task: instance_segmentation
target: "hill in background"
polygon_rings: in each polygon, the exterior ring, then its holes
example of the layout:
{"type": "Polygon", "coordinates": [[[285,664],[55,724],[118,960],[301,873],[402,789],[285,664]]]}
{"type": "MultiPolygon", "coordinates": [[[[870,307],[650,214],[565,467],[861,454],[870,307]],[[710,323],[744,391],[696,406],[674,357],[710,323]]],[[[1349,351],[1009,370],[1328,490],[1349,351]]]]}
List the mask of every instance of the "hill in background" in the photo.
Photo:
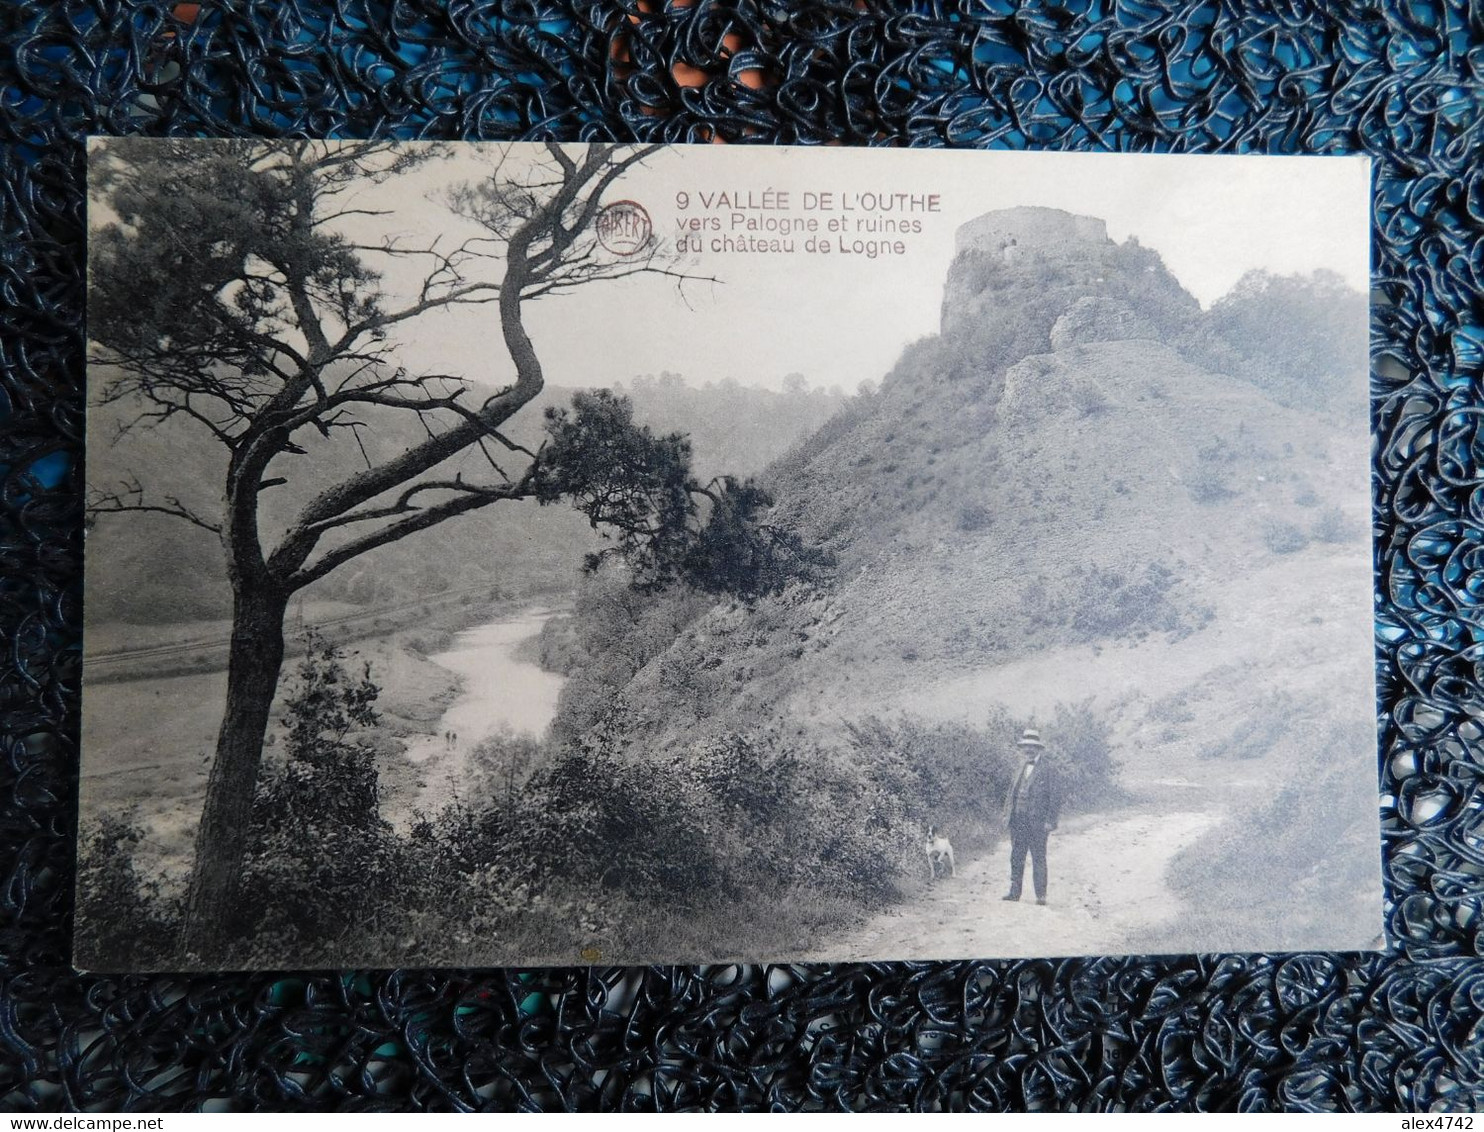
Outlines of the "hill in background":
{"type": "MultiPolygon", "coordinates": [[[[375,550],[305,590],[307,599],[376,607],[465,587],[491,585],[512,596],[573,586],[584,553],[596,548],[596,537],[583,517],[570,508],[520,501],[466,516],[419,536],[375,550]]],[[[155,624],[226,617],[231,606],[221,549],[213,535],[169,517],[147,514],[99,516],[89,536],[89,551],[100,559],[87,578],[89,621],[155,624]]],[[[634,403],[636,420],[661,432],[680,431],[691,437],[696,473],[706,479],[719,474],[755,475],[789,446],[822,424],[845,401],[841,393],[812,390],[796,379],[782,392],[743,386],[730,380],[693,386],[676,374],[636,378],[622,389],[634,403]]],[[[92,406],[88,477],[93,488],[113,487],[133,473],[156,494],[173,494],[203,515],[217,514],[226,452],[178,421],[137,429],[110,443],[131,411],[128,405],[92,406]],[[155,482],[162,471],[172,478],[167,486],[155,482]]],[[[266,494],[266,529],[281,529],[318,488],[373,462],[386,460],[424,438],[423,426],[406,414],[372,409],[357,441],[345,430],[326,438],[307,430],[298,440],[310,451],[306,457],[284,455],[272,469],[290,482],[266,494]],[[313,483],[304,481],[313,460],[313,483]]],[[[532,447],[541,441],[544,408],[570,403],[573,389],[550,386],[504,430],[516,441],[532,447]]],[[[445,470],[488,475],[478,452],[450,461],[445,470]]],[[[92,374],[96,389],[107,373],[92,374]]]]}
{"type": "MultiPolygon", "coordinates": [[[[1223,579],[1285,561],[1292,553],[1366,535],[1368,524],[1364,357],[1331,352],[1304,406],[1290,405],[1300,381],[1269,364],[1270,344],[1225,338],[1219,327],[1236,320],[1222,304],[1204,313],[1150,250],[1101,238],[1018,242],[1011,257],[998,248],[964,247],[951,267],[940,334],[911,345],[882,382],[772,464],[763,478],[778,500],[774,516],[835,557],[836,573],[826,586],[796,589],[757,605],[711,607],[643,671],[618,676],[651,728],[666,736],[721,717],[731,726],[793,697],[855,699],[1054,646],[1196,633],[1212,618],[1209,591],[1223,579]],[[671,688],[660,669],[696,672],[700,688],[671,688]]],[[[1331,310],[1322,323],[1354,326],[1354,294],[1350,310],[1331,310]]]]}

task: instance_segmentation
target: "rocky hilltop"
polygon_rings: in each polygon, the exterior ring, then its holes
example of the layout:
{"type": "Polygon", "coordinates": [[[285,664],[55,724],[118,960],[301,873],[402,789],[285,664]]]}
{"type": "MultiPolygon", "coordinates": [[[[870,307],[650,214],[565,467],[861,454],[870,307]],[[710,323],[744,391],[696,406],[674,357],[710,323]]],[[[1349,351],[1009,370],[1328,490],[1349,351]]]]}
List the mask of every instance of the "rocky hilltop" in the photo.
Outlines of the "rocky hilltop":
{"type": "MultiPolygon", "coordinates": [[[[915,686],[1044,649],[1098,641],[1128,643],[1197,633],[1213,618],[1212,589],[1223,578],[1292,561],[1366,532],[1366,437],[1327,404],[1308,411],[1281,407],[1252,382],[1209,367],[1232,347],[1211,337],[1201,310],[1150,249],[1108,241],[1100,221],[1047,209],[1012,209],[965,224],[949,277],[941,335],[911,345],[881,384],[772,466],[768,475],[780,518],[835,555],[836,575],[822,587],[798,587],[753,609],[719,606],[633,676],[628,698],[654,737],[681,734],[718,716],[726,725],[794,699],[823,721],[847,703],[900,696],[915,686]]],[[[1352,387],[1363,401],[1364,373],[1352,387]]]]}

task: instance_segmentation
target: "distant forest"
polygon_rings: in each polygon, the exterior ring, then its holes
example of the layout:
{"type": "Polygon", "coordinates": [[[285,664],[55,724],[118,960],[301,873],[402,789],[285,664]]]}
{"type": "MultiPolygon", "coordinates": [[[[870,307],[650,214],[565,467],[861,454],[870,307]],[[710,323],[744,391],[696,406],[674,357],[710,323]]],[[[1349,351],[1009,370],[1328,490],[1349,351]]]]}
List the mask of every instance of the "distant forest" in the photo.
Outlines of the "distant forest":
{"type": "MultiPolygon", "coordinates": [[[[583,517],[566,506],[520,501],[498,509],[498,514],[475,513],[438,530],[435,555],[420,541],[382,547],[309,588],[307,597],[366,606],[387,605],[459,588],[495,584],[513,596],[573,585],[584,554],[597,546],[597,538],[583,517]]],[[[758,472],[833,416],[848,401],[841,389],[812,389],[800,374],[787,376],[782,392],[746,385],[732,378],[693,384],[680,374],[667,372],[614,383],[614,389],[634,402],[636,420],[660,433],[679,432],[691,438],[694,472],[704,480],[723,472],[746,476],[758,472]]],[[[133,578],[129,589],[98,589],[88,594],[93,619],[146,624],[225,618],[231,604],[219,545],[210,533],[164,518],[140,513],[123,522],[106,515],[109,560],[119,564],[112,576],[133,578]],[[164,576],[155,565],[165,559],[182,567],[164,576]]],[[[221,477],[207,465],[221,454],[198,444],[172,444],[175,430],[166,425],[148,434],[134,434],[90,467],[90,478],[102,484],[124,477],[143,445],[169,445],[172,463],[193,465],[181,479],[184,484],[214,485],[221,477]]],[[[512,424],[511,434],[521,442],[539,442],[543,408],[570,404],[574,388],[548,385],[531,412],[512,424]]],[[[388,418],[366,442],[392,452],[419,439],[407,423],[388,418]]],[[[353,463],[362,459],[352,444],[342,442],[341,462],[353,463]]],[[[207,514],[220,503],[204,496],[191,503],[207,514]]]]}

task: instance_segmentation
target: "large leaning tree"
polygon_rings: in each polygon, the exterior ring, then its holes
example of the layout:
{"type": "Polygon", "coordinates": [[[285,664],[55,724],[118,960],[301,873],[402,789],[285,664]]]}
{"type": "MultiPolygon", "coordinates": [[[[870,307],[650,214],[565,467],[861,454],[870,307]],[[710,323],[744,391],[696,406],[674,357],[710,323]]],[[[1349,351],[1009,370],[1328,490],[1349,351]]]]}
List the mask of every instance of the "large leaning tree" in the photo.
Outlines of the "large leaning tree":
{"type": "Polygon", "coordinates": [[[207,964],[223,955],[243,864],[264,739],[285,653],[283,619],[291,595],[369,551],[477,510],[519,499],[568,500],[616,537],[616,547],[654,585],[682,575],[714,589],[766,589],[795,543],[765,523],[766,498],[750,485],[692,480],[686,441],[635,426],[623,399],[588,394],[547,420],[548,441],[534,450],[507,438],[501,427],[541,392],[544,370],[523,316],[528,302],[645,270],[670,273],[651,244],[618,257],[602,249],[594,228],[611,186],[651,151],[600,144],[503,152],[487,176],[450,195],[448,204],[478,235],[457,244],[392,235],[410,222],[366,206],[364,190],[441,157],[436,149],[381,143],[141,140],[107,143],[92,162],[94,200],[105,211],[90,248],[90,357],[106,380],[94,396],[128,410],[131,428],[183,422],[227,454],[218,514],[184,504],[161,466],[122,489],[93,491],[91,513],[147,511],[175,516],[219,535],[232,595],[227,697],[196,842],[182,941],[183,958],[207,964]],[[397,362],[397,335],[435,309],[481,303],[505,357],[498,375],[414,373],[397,362]],[[409,414],[422,424],[421,439],[380,462],[365,454],[357,471],[316,459],[337,436],[374,428],[390,414],[409,414]],[[264,496],[290,482],[308,500],[276,536],[262,519],[264,496]],[[479,473],[447,471],[451,461],[473,454],[479,473]]]}

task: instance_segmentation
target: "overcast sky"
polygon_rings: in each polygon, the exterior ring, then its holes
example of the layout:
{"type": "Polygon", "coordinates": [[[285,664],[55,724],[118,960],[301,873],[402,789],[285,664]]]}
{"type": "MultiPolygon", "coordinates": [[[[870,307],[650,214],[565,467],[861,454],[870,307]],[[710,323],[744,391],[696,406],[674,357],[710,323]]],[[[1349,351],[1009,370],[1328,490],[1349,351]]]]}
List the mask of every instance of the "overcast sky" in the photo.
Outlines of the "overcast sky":
{"type": "MultiPolygon", "coordinates": [[[[1253,267],[1284,274],[1329,268],[1363,293],[1368,288],[1369,166],[1366,158],[1106,155],[933,150],[687,146],[664,150],[610,188],[606,199],[630,198],[644,205],[661,240],[673,240],[680,216],[715,216],[729,235],[733,209],[704,205],[703,196],[723,192],[762,203],[765,191],[788,192],[789,210],[746,211],[748,216],[803,216],[804,193],[880,193],[937,194],[939,212],[897,214],[922,220],[923,234],[909,237],[906,256],[704,254],[693,269],[719,277],[719,284],[689,284],[680,295],[672,281],[651,276],[595,285],[528,305],[527,323],[552,384],[597,385],[671,369],[697,384],[726,378],[777,388],[788,373],[801,372],[811,384],[854,389],[862,380],[880,380],[906,343],[936,331],[956,227],[986,212],[1017,205],[1048,206],[1106,220],[1109,235],[1120,243],[1131,235],[1157,251],[1182,284],[1206,307],[1253,267]],[[689,209],[678,208],[678,193],[689,194],[689,209]]],[[[493,307],[485,305],[423,320],[402,336],[407,366],[461,374],[475,382],[501,384],[511,379],[493,307]]],[[[394,226],[414,240],[462,230],[439,201],[452,185],[489,175],[491,148],[472,143],[388,186],[366,190],[356,204],[397,207],[394,226]]],[[[387,284],[393,291],[413,286],[408,265],[387,270],[387,284]]]]}

